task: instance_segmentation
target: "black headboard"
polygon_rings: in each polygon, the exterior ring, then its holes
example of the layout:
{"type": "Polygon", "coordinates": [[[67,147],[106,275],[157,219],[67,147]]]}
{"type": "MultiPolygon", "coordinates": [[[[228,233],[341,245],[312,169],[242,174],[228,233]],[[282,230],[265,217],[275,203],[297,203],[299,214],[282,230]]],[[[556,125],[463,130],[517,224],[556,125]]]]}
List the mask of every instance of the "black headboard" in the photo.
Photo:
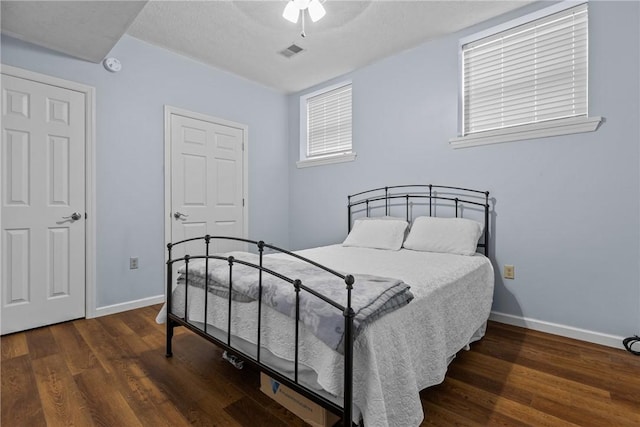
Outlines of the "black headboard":
{"type": "Polygon", "coordinates": [[[484,232],[478,244],[478,248],[482,248],[485,256],[489,257],[489,192],[458,187],[434,185],[402,185],[377,188],[349,195],[348,200],[348,228],[350,232],[354,220],[359,216],[405,216],[409,224],[417,216],[459,217],[470,216],[484,224],[484,232]]]}

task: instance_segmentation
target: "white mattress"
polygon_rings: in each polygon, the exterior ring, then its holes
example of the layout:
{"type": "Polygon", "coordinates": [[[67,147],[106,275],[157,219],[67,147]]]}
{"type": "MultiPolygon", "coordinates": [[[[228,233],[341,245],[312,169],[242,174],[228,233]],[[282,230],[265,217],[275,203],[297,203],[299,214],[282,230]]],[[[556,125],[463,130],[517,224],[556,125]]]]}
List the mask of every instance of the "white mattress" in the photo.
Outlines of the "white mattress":
{"type": "MultiPolygon", "coordinates": [[[[494,275],[491,263],[483,255],[465,256],[412,251],[408,250],[392,251],[334,245],[301,251],[297,253],[341,272],[370,274],[401,279],[411,286],[415,299],[406,306],[377,320],[364,329],[354,342],[354,422],[361,412],[365,426],[418,426],[424,417],[419,394],[420,390],[439,383],[444,379],[448,363],[457,352],[483,333],[492,303],[494,275]]],[[[341,402],[343,382],[343,357],[301,327],[300,360],[306,367],[304,377],[310,387],[320,386],[341,402]]],[[[294,322],[286,316],[263,305],[263,326],[262,345],[279,358],[290,361],[294,360],[294,322]]],[[[257,341],[257,302],[234,303],[232,305],[232,334],[242,339],[231,342],[242,348],[257,341]]],[[[207,323],[225,331],[227,327],[228,300],[209,294],[207,323]]],[[[189,317],[192,321],[204,322],[203,290],[189,286],[189,317]]],[[[174,293],[173,312],[181,316],[184,309],[184,287],[178,287],[174,293]]],[[[157,320],[162,321],[162,311],[157,320]]]]}

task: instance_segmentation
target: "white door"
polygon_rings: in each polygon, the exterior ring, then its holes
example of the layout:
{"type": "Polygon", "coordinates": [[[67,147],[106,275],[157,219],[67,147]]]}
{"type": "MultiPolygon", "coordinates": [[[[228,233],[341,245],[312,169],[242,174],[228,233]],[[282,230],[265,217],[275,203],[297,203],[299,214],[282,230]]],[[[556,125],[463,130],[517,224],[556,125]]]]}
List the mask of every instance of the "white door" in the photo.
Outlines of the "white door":
{"type": "Polygon", "coordinates": [[[2,74],[2,275],[1,332],[4,334],[78,318],[85,316],[85,94],[80,92],[2,74]]]}
{"type": "MultiPolygon", "coordinates": [[[[171,142],[171,242],[207,235],[220,236],[245,237],[244,198],[244,149],[245,129],[241,126],[227,125],[177,114],[170,114],[171,142]]],[[[246,245],[235,241],[211,240],[211,253],[246,249],[246,245]]],[[[191,255],[202,255],[205,247],[201,244],[190,244],[183,248],[191,255]]],[[[183,256],[185,252],[179,248],[172,256],[183,256]]]]}

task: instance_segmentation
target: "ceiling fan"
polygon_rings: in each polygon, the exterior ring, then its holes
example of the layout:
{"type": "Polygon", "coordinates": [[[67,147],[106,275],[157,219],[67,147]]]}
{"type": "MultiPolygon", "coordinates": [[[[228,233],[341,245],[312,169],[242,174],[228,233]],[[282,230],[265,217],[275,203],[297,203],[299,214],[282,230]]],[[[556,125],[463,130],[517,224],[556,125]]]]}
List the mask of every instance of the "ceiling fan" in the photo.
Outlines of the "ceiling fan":
{"type": "Polygon", "coordinates": [[[289,0],[283,12],[283,17],[287,20],[293,23],[297,23],[299,18],[301,17],[302,23],[301,37],[306,37],[305,30],[305,10],[307,10],[312,21],[312,22],[316,22],[326,15],[326,11],[320,0],[289,0]]]}

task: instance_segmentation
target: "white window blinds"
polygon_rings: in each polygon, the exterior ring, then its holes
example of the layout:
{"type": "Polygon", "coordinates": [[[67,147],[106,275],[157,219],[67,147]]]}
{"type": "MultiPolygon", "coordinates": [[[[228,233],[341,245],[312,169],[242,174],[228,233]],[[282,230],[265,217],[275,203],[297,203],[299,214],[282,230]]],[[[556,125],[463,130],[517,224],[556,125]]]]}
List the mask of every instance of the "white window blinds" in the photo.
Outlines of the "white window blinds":
{"type": "Polygon", "coordinates": [[[564,118],[587,115],[588,28],[587,7],[585,3],[466,44],[462,46],[463,80],[463,135],[479,132],[564,118]]]}
{"type": "Polygon", "coordinates": [[[352,96],[351,83],[307,99],[307,158],[352,152],[352,96]]]}

